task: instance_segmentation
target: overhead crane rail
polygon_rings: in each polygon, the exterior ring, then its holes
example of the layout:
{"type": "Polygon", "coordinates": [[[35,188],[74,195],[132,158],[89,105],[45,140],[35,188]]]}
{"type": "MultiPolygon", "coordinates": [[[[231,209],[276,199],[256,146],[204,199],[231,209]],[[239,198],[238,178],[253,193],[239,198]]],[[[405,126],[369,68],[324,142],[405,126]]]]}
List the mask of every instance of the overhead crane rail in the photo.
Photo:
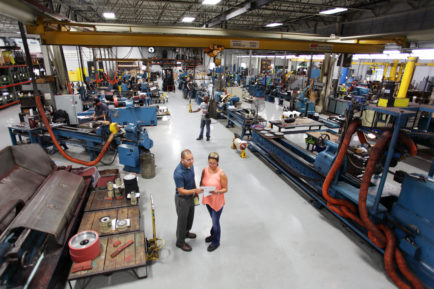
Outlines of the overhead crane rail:
{"type": "Polygon", "coordinates": [[[103,47],[108,46],[147,46],[204,48],[210,45],[219,45],[227,49],[243,49],[311,52],[316,53],[381,53],[386,43],[401,43],[406,41],[401,36],[387,39],[344,39],[325,37],[309,34],[304,34],[273,32],[261,32],[226,30],[222,29],[198,28],[161,27],[155,26],[151,27],[114,24],[73,23],[44,20],[38,20],[36,25],[27,25],[28,34],[39,34],[43,45],[69,45],[103,47]]]}

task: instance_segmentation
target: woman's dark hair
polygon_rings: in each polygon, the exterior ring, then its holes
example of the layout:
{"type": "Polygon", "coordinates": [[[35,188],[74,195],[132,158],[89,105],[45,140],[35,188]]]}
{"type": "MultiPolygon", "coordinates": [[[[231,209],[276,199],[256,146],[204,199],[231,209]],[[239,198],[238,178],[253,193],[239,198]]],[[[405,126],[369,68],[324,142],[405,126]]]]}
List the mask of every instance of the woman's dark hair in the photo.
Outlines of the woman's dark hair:
{"type": "Polygon", "coordinates": [[[208,160],[211,159],[215,159],[218,163],[219,161],[219,154],[216,152],[211,152],[208,156],[208,160]]]}

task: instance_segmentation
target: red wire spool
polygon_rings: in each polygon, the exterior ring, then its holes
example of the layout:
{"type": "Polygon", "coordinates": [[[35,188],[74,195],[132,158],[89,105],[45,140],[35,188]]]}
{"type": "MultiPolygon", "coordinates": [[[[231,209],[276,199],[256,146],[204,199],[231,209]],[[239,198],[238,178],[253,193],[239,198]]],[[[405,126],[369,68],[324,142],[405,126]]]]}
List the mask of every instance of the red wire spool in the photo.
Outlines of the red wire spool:
{"type": "Polygon", "coordinates": [[[84,262],[86,261],[95,259],[100,253],[100,247],[99,236],[97,232],[93,231],[82,231],[71,238],[68,243],[70,255],[73,262],[78,263],[84,262]]]}

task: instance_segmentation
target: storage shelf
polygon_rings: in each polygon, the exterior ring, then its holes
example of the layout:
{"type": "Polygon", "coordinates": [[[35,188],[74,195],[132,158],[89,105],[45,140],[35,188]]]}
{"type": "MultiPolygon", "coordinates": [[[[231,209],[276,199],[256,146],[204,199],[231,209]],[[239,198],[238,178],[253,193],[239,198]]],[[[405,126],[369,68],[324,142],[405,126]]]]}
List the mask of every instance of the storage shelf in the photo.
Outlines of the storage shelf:
{"type": "Polygon", "coordinates": [[[11,106],[15,104],[18,104],[19,102],[19,100],[17,100],[3,105],[0,105],[0,109],[1,109],[11,106]]]}
{"type": "Polygon", "coordinates": [[[0,86],[0,89],[11,87],[12,87],[24,84],[31,83],[31,80],[27,81],[11,84],[2,86],[0,86]]]}
{"type": "Polygon", "coordinates": [[[23,65],[4,65],[0,66],[0,68],[10,68],[23,67],[27,67],[27,65],[25,64],[21,64],[23,65]]]}

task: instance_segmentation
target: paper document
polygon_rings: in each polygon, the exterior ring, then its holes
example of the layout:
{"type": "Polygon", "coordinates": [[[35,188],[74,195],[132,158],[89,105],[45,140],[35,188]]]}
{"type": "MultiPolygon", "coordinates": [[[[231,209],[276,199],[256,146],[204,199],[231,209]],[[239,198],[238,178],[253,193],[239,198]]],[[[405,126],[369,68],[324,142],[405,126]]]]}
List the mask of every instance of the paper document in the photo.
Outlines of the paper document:
{"type": "Polygon", "coordinates": [[[204,197],[206,197],[212,195],[210,192],[215,191],[216,187],[212,186],[202,186],[204,187],[199,187],[204,190],[204,197]]]}

